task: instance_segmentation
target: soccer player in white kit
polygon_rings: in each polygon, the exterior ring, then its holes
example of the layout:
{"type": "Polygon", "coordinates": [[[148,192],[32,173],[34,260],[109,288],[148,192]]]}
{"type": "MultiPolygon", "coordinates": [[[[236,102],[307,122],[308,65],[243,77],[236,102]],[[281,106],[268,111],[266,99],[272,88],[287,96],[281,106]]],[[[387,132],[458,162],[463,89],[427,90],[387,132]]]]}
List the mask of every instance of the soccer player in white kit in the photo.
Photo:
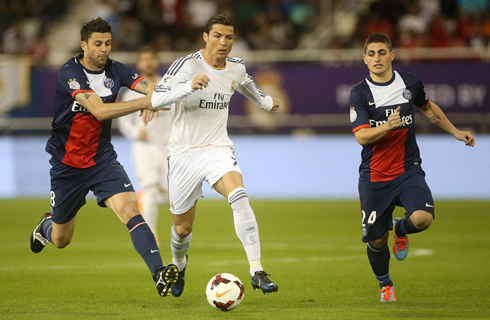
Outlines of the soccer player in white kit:
{"type": "Polygon", "coordinates": [[[264,293],[277,292],[279,286],[269,279],[260,262],[261,256],[259,234],[256,220],[243,184],[241,171],[234,154],[234,146],[227,133],[228,108],[231,97],[236,90],[251,100],[260,108],[267,111],[277,110],[279,102],[271,97],[263,94],[256,85],[252,77],[248,76],[243,60],[228,57],[235,39],[235,24],[233,19],[223,14],[218,14],[209,19],[203,36],[206,46],[198,52],[176,60],[170,67],[155,89],[152,96],[152,104],[155,109],[172,104],[170,134],[168,146],[169,156],[169,201],[174,223],[171,232],[171,248],[174,262],[180,270],[179,278],[170,292],[177,297],[182,294],[184,287],[184,277],[188,259],[187,252],[191,241],[197,201],[202,195],[202,183],[205,179],[214,190],[223,195],[229,202],[233,211],[235,230],[244,247],[249,262],[253,289],[261,289],[264,293]]]}
{"type": "MultiPolygon", "coordinates": [[[[154,117],[152,121],[145,125],[137,113],[127,115],[118,119],[118,128],[125,138],[132,141],[132,146],[133,162],[138,182],[142,190],[139,190],[137,194],[139,209],[155,236],[158,244],[157,225],[159,212],[158,207],[159,204],[168,203],[168,190],[167,175],[168,171],[167,156],[167,145],[170,128],[170,113],[167,111],[160,112],[158,117],[154,117]]],[[[136,68],[145,78],[154,83],[158,83],[161,77],[158,73],[159,63],[156,50],[150,47],[144,47],[138,52],[136,68]]],[[[121,101],[127,101],[143,97],[138,92],[131,90],[125,90],[122,95],[121,101]]]]}

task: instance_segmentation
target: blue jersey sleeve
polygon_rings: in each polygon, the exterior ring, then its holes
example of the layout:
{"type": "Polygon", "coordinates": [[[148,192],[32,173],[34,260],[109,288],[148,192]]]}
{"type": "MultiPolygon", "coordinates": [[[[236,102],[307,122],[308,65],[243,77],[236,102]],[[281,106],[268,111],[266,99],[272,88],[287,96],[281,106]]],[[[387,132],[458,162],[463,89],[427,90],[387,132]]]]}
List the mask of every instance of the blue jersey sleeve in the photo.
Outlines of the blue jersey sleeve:
{"type": "Polygon", "coordinates": [[[114,60],[113,65],[113,70],[120,80],[121,86],[127,87],[133,90],[137,83],[143,79],[143,77],[139,74],[138,73],[133,71],[132,69],[125,65],[114,60]]]}
{"type": "Polygon", "coordinates": [[[424,89],[424,86],[421,80],[417,78],[416,89],[416,95],[414,98],[414,105],[421,109],[424,109],[429,103],[429,99],[424,89]]]}
{"type": "Polygon", "coordinates": [[[73,98],[75,98],[76,94],[82,92],[93,92],[88,83],[87,78],[83,71],[79,68],[75,68],[69,64],[65,64],[62,68],[58,76],[58,84],[57,89],[65,91],[68,94],[73,98]]]}
{"type": "Polygon", "coordinates": [[[353,132],[355,132],[363,128],[370,128],[369,115],[366,105],[366,100],[363,96],[361,92],[359,92],[359,88],[356,86],[351,90],[350,95],[350,120],[353,132]]]}

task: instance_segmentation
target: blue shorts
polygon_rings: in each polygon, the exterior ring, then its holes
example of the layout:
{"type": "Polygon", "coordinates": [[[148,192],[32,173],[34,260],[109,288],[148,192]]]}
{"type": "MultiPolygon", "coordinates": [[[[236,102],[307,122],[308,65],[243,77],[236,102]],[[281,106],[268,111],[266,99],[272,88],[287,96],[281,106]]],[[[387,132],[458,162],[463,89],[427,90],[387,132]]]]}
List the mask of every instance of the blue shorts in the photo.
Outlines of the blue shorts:
{"type": "Polygon", "coordinates": [[[361,206],[362,220],[363,242],[371,241],[380,238],[389,230],[393,230],[392,216],[395,206],[400,206],[405,208],[407,217],[417,210],[424,210],[434,215],[434,202],[429,188],[425,180],[425,172],[419,167],[415,167],[391,181],[379,182],[359,181],[359,190],[361,206]]]}
{"type": "Polygon", "coordinates": [[[105,202],[106,199],[116,194],[130,191],[134,192],[134,189],[122,165],[116,159],[116,157],[111,157],[91,167],[82,169],[69,166],[55,159],[51,159],[50,163],[52,167],[50,171],[51,179],[51,187],[50,200],[52,217],[52,221],[58,224],[62,224],[67,223],[73,219],[79,210],[86,202],[86,196],[91,190],[97,198],[98,205],[102,207],[106,207],[105,202]]]}

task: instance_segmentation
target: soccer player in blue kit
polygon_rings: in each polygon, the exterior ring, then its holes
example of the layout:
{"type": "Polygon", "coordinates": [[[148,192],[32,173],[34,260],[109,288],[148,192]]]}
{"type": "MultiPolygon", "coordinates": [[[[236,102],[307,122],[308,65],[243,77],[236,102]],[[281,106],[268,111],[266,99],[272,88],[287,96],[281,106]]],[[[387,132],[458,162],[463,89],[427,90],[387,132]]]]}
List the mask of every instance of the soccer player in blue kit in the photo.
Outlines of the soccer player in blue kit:
{"type": "Polygon", "coordinates": [[[100,207],[109,207],[128,228],[134,246],[145,262],[152,273],[158,293],[162,296],[167,296],[172,286],[178,278],[178,270],[174,264],[164,266],[153,234],[138,210],[136,197],[132,184],[122,166],[116,159],[117,155],[111,143],[111,119],[141,110],[149,114],[144,117],[146,122],[152,118],[151,94],[155,85],[149,82],[126,66],[109,58],[111,52],[112,34],[111,26],[99,17],[86,23],[81,30],[81,46],[83,53],[71,59],[63,65],[57,79],[54,116],[51,134],[46,146],[46,151],[53,156],[50,160],[51,189],[50,198],[51,211],[44,215],[30,237],[31,250],[37,254],[51,241],[57,248],[64,248],[70,243],[75,229],[76,214],[86,202],[85,198],[90,190],[94,193],[100,207]],[[122,85],[146,95],[142,98],[126,102],[115,103],[118,92],[122,85]]]}
{"type": "Polygon", "coordinates": [[[354,87],[350,95],[350,119],[356,139],[362,146],[362,160],[359,170],[359,189],[362,217],[363,242],[367,243],[367,255],[373,271],[380,285],[381,301],[396,301],[394,287],[389,272],[390,252],[387,245],[389,230],[393,230],[394,243],[393,252],[398,261],[405,259],[408,253],[409,245],[407,234],[417,233],[426,230],[431,224],[434,217],[434,204],[431,192],[425,180],[425,174],[421,167],[421,160],[415,137],[414,105],[434,123],[467,145],[473,147],[476,141],[470,132],[458,130],[446,117],[440,108],[434,102],[430,101],[424,90],[422,82],[413,74],[395,71],[391,68],[394,55],[390,39],[382,33],[373,33],[367,39],[364,46],[364,62],[369,70],[369,76],[354,87]],[[406,211],[404,218],[391,220],[395,206],[403,206],[406,211]]]}

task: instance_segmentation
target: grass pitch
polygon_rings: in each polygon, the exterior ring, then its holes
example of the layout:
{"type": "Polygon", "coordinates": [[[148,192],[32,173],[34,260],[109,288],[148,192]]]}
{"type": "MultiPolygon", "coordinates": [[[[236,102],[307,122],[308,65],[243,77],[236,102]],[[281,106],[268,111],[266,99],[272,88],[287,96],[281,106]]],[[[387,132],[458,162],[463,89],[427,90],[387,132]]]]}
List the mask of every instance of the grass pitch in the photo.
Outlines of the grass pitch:
{"type": "MultiPolygon", "coordinates": [[[[262,264],[279,286],[279,293],[267,295],[252,290],[245,253],[235,234],[231,211],[226,201],[199,201],[184,294],[179,298],[158,296],[149,272],[144,263],[133,248],[126,228],[109,209],[100,209],[92,199],[77,215],[77,227],[72,244],[61,250],[50,245],[37,255],[30,252],[28,238],[49,204],[47,200],[0,200],[1,231],[0,258],[0,319],[271,319],[490,319],[490,202],[466,201],[437,201],[437,219],[427,232],[410,236],[411,249],[408,258],[402,262],[391,259],[391,275],[395,285],[398,302],[380,304],[377,284],[366,257],[366,247],[361,241],[360,215],[358,201],[251,201],[259,224],[262,247],[262,264]],[[229,272],[238,276],[245,284],[245,299],[239,308],[227,313],[211,309],[206,300],[204,290],[209,279],[219,272],[229,272]]],[[[164,261],[170,261],[169,236],[171,217],[166,208],[161,208],[160,230],[161,250],[164,261]]],[[[404,213],[397,209],[398,217],[404,213]]]]}

